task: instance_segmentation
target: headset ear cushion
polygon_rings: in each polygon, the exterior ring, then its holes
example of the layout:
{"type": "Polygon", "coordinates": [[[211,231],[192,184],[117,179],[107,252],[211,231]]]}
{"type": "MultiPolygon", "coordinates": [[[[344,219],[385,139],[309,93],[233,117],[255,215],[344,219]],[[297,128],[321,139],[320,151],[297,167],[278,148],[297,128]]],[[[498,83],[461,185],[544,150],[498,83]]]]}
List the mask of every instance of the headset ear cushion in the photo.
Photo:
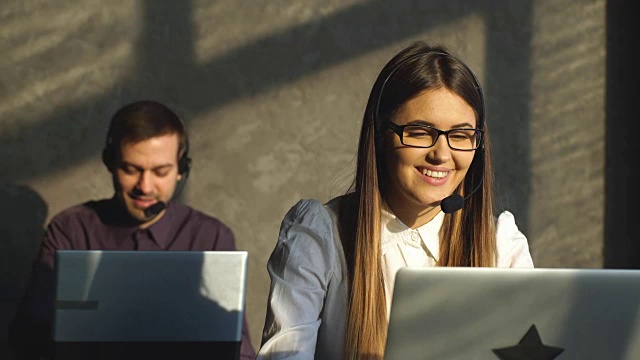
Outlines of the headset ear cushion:
{"type": "Polygon", "coordinates": [[[108,147],[103,148],[102,157],[102,161],[109,171],[112,171],[113,165],[113,158],[112,153],[108,147]]]}
{"type": "Polygon", "coordinates": [[[183,175],[188,173],[190,171],[191,165],[191,158],[190,158],[185,154],[180,158],[178,166],[178,170],[179,174],[183,175]]]}

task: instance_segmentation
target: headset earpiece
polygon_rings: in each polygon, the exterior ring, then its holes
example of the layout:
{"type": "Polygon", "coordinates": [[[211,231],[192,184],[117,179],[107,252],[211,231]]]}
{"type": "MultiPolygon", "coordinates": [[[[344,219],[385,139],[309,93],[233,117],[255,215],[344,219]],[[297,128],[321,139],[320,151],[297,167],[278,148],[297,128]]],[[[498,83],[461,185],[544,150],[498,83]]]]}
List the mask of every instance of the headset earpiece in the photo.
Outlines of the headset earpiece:
{"type": "Polygon", "coordinates": [[[181,154],[181,155],[179,159],[178,160],[178,174],[183,175],[183,179],[187,177],[189,172],[190,172],[192,164],[192,160],[189,156],[189,146],[188,139],[181,154]]]}
{"type": "Polygon", "coordinates": [[[182,192],[189,174],[192,165],[192,161],[188,154],[189,148],[188,141],[187,143],[184,152],[178,161],[178,180],[176,188],[173,197],[175,198],[179,196],[182,192]]]}
{"type": "Polygon", "coordinates": [[[192,164],[192,159],[186,156],[183,156],[180,160],[179,169],[179,173],[184,175],[190,172],[192,164]]]}
{"type": "Polygon", "coordinates": [[[102,161],[109,171],[111,172],[113,171],[114,159],[115,159],[112,142],[110,136],[108,136],[106,144],[102,152],[102,161]]]}

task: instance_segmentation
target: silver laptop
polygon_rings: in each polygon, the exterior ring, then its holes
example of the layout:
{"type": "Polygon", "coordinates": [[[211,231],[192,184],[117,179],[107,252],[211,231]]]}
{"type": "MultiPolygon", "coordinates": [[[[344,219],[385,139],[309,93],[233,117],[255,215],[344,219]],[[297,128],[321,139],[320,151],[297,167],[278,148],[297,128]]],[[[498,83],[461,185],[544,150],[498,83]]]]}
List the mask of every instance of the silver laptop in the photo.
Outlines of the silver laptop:
{"type": "Polygon", "coordinates": [[[495,360],[555,359],[560,360],[633,360],[640,359],[640,270],[586,269],[513,269],[479,268],[438,268],[416,269],[404,268],[398,272],[394,288],[384,360],[438,359],[495,360]]]}
{"type": "Polygon", "coordinates": [[[56,252],[55,264],[56,290],[53,337],[55,342],[60,344],[153,343],[156,349],[160,343],[203,344],[224,343],[230,345],[238,353],[242,336],[247,264],[247,251],[96,251],[64,250],[56,252]]]}

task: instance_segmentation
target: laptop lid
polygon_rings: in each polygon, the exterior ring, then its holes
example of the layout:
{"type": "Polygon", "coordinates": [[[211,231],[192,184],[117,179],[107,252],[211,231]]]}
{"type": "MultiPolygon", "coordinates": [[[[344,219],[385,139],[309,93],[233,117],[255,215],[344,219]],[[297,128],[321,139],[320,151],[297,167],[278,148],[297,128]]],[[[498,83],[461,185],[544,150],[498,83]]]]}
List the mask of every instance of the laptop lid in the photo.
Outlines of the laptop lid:
{"type": "Polygon", "coordinates": [[[70,343],[87,342],[180,342],[189,343],[212,342],[230,342],[239,344],[242,337],[247,261],[247,251],[107,251],[61,250],[56,252],[55,265],[56,288],[53,341],[70,343]]]}
{"type": "Polygon", "coordinates": [[[395,283],[384,360],[404,359],[523,360],[527,359],[588,360],[616,359],[623,360],[640,359],[640,271],[604,269],[508,269],[486,268],[450,268],[439,267],[418,269],[404,268],[398,272],[395,283]]]}

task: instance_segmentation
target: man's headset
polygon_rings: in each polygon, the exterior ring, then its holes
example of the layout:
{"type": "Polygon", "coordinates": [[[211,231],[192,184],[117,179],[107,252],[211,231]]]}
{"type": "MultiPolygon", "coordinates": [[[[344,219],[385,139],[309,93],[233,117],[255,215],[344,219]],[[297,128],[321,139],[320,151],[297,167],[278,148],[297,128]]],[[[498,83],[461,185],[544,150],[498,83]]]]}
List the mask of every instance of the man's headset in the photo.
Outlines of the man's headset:
{"type": "MultiPolygon", "coordinates": [[[[437,49],[432,49],[419,52],[408,57],[399,62],[389,73],[383,82],[378,93],[375,110],[375,120],[380,122],[379,113],[379,109],[385,86],[394,73],[406,63],[417,58],[433,54],[454,58],[451,54],[443,52],[437,49]]],[[[441,208],[443,212],[449,214],[462,209],[465,201],[482,186],[482,174],[479,182],[469,194],[463,198],[462,196],[456,193],[446,197],[441,202],[441,208]]],[[[482,107],[482,111],[478,116],[478,122],[482,130],[485,126],[485,105],[483,91],[479,81],[471,69],[462,61],[458,61],[472,77],[474,87],[478,90],[480,97],[482,107]]],[[[484,173],[484,138],[479,146],[480,153],[475,155],[480,156],[482,170],[484,173]]]]}
{"type": "MultiPolygon", "coordinates": [[[[184,143],[184,149],[178,150],[182,152],[178,160],[178,172],[181,177],[178,181],[176,188],[172,197],[172,200],[178,196],[183,189],[191,169],[192,161],[189,155],[189,141],[187,136],[184,143]]],[[[112,174],[115,170],[116,162],[119,156],[118,153],[120,150],[114,139],[113,133],[114,121],[112,120],[107,133],[106,142],[105,146],[102,152],[102,161],[112,174]]],[[[166,208],[167,204],[159,200],[158,202],[144,210],[145,217],[149,220],[153,218],[166,208]]],[[[186,129],[182,121],[178,118],[183,129],[186,129]]]]}

